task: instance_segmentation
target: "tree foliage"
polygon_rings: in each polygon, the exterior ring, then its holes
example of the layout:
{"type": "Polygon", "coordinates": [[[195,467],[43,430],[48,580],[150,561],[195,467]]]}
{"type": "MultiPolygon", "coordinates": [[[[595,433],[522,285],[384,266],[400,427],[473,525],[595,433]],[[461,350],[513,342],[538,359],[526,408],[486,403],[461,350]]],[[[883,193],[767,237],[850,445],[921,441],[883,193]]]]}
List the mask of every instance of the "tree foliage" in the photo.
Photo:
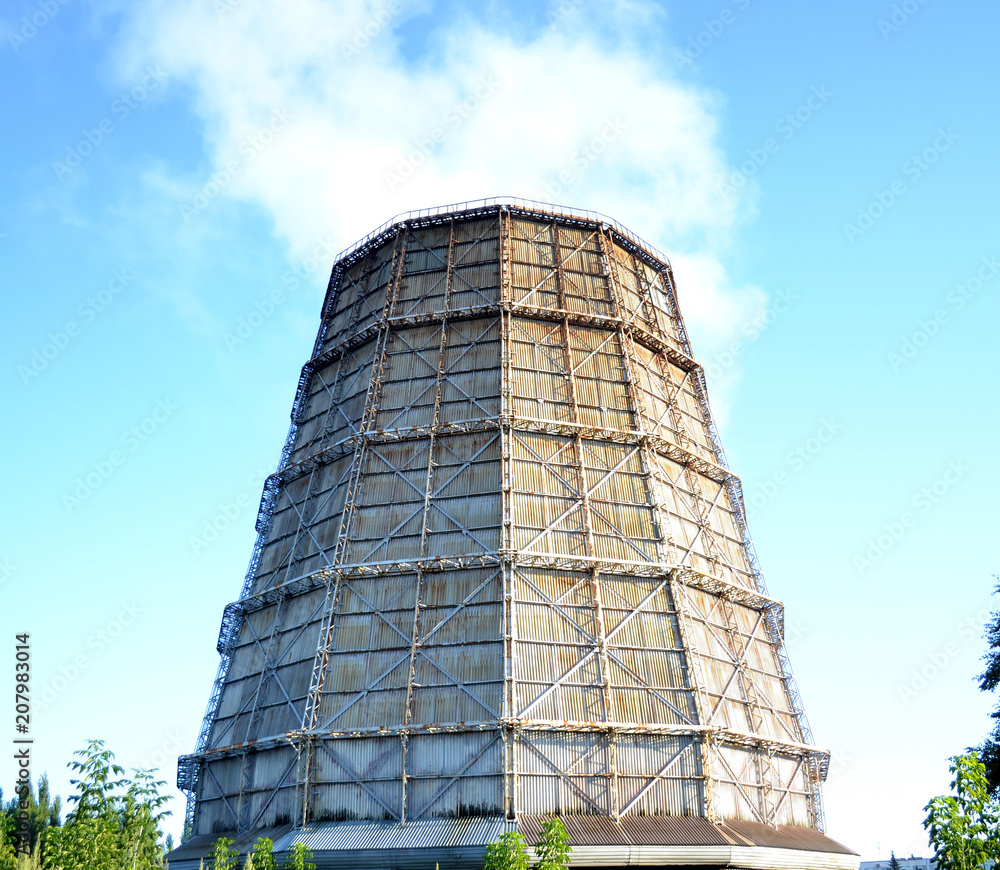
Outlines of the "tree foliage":
{"type": "MultiPolygon", "coordinates": [[[[995,692],[1000,685],[1000,610],[993,612],[985,627],[984,634],[988,647],[987,653],[984,655],[985,669],[979,676],[979,687],[982,691],[995,692]]],[[[985,770],[990,791],[996,796],[1000,797],[1000,703],[991,714],[994,724],[993,729],[980,746],[976,748],[985,770]]],[[[994,574],[994,579],[999,582],[993,593],[1000,592],[1000,576],[994,574]]]]}
{"type": "Polygon", "coordinates": [[[39,779],[37,790],[30,784],[23,805],[19,796],[4,804],[2,790],[0,790],[0,870],[7,870],[8,865],[15,866],[20,870],[40,870],[42,853],[49,828],[60,827],[61,799],[51,795],[47,776],[43,774],[39,779]],[[21,852],[18,834],[23,817],[22,812],[26,817],[29,839],[27,852],[21,852]]]}
{"type": "MultiPolygon", "coordinates": [[[[561,820],[556,816],[543,823],[540,837],[534,847],[537,860],[531,870],[568,870],[571,850],[569,834],[561,820]]],[[[486,846],[485,870],[529,870],[524,838],[519,832],[507,832],[497,841],[486,846]]]]}
{"type": "Polygon", "coordinates": [[[296,842],[290,854],[286,858],[284,866],[287,870],[316,870],[316,865],[311,862],[313,855],[302,842],[296,842]]]}
{"type": "Polygon", "coordinates": [[[528,862],[525,850],[525,842],[523,836],[519,833],[511,831],[504,834],[495,842],[486,845],[485,870],[528,870],[528,862]]]}
{"type": "Polygon", "coordinates": [[[898,860],[895,856],[892,850],[888,868],[888,870],[901,870],[901,866],[898,860]]]}
{"type": "Polygon", "coordinates": [[[538,860],[535,865],[535,870],[566,870],[569,866],[569,858],[572,848],[569,844],[570,836],[562,821],[556,816],[543,823],[541,837],[534,847],[538,860]]]}
{"type": "Polygon", "coordinates": [[[78,793],[68,799],[74,806],[62,827],[49,827],[44,843],[42,866],[47,870],[145,870],[164,866],[160,824],[169,813],[161,809],[168,798],[158,792],[165,782],[155,780],[151,771],[134,770],[131,778],[125,777],[123,768],[114,762],[114,755],[101,740],[91,740],[86,748],[73,753],[80,758],[68,765],[79,777],[70,781],[78,793]]]}
{"type": "Polygon", "coordinates": [[[234,840],[224,837],[220,837],[213,845],[209,855],[211,862],[210,866],[211,870],[237,870],[239,863],[239,852],[232,848],[234,840]]]}
{"type": "Polygon", "coordinates": [[[952,757],[950,768],[952,775],[951,789],[954,794],[935,797],[925,807],[927,816],[923,823],[935,852],[934,858],[940,870],[983,870],[989,861],[1000,859],[1000,808],[992,798],[985,770],[977,754],[973,752],[952,757]]]}
{"type": "Polygon", "coordinates": [[[6,812],[0,812],[0,870],[16,870],[17,858],[13,844],[14,840],[14,822],[6,812]]]}
{"type": "Polygon", "coordinates": [[[252,852],[248,857],[244,870],[277,870],[277,866],[276,859],[273,853],[273,842],[270,838],[260,837],[254,845],[252,852]]]}

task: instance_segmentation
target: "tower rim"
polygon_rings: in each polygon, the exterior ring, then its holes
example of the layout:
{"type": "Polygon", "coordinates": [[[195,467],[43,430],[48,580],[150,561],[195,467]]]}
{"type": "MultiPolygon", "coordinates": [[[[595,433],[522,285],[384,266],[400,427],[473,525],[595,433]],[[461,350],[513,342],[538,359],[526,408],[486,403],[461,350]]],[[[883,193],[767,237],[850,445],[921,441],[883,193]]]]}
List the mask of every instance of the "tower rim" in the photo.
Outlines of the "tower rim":
{"type": "Polygon", "coordinates": [[[437,219],[448,220],[461,216],[492,213],[505,207],[513,209],[527,215],[538,215],[607,226],[622,238],[663,265],[672,268],[669,257],[660,249],[635,233],[616,219],[604,213],[527,198],[511,196],[498,196],[422,208],[398,213],[364,236],[340,251],[334,258],[334,265],[347,265],[366,253],[395,231],[399,226],[407,224],[433,224],[437,219]]]}

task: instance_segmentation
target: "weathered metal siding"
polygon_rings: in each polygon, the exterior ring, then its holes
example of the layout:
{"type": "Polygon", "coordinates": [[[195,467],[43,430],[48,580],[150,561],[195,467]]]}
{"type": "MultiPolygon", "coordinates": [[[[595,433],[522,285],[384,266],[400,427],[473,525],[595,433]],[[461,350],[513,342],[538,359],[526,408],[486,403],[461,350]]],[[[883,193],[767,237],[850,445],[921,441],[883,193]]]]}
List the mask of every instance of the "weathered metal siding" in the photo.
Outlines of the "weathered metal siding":
{"type": "Polygon", "coordinates": [[[780,652],[780,605],[763,594],[743,521],[738,482],[726,467],[712,429],[700,368],[692,361],[668,266],[605,222],[496,206],[474,213],[405,221],[387,228],[336,264],[313,356],[303,369],[281,466],[266,486],[245,598],[228,608],[219,645],[224,657],[194,773],[198,833],[291,821],[383,820],[579,814],[625,819],[649,816],[702,816],[778,824],[817,825],[823,754],[811,748],[780,652]]]}

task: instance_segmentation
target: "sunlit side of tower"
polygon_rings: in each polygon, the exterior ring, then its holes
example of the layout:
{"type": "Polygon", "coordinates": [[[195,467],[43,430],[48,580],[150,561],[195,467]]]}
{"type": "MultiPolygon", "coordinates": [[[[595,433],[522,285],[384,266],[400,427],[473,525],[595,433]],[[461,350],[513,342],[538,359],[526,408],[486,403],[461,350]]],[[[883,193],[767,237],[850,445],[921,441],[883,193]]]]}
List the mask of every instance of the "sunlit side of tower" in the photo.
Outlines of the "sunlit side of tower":
{"type": "Polygon", "coordinates": [[[577,861],[590,866],[659,863],[746,866],[857,867],[857,856],[823,836],[821,793],[829,756],[814,746],[784,652],[782,606],[766,593],[745,524],[740,482],[728,468],[711,419],[702,369],[692,357],[667,258],[607,217],[514,200],[498,200],[407,215],[377,230],[337,259],[313,352],[302,371],[279,469],[266,483],[256,526],[259,533],[241,597],[226,609],[218,645],[222,660],[196,751],[179,762],[178,786],[188,791],[189,842],[170,863],[180,870],[224,831],[246,843],[267,832],[284,848],[304,838],[324,866],[428,866],[441,854],[461,866],[481,866],[484,843],[516,828],[532,842],[544,817],[560,814],[572,833],[577,861]]]}

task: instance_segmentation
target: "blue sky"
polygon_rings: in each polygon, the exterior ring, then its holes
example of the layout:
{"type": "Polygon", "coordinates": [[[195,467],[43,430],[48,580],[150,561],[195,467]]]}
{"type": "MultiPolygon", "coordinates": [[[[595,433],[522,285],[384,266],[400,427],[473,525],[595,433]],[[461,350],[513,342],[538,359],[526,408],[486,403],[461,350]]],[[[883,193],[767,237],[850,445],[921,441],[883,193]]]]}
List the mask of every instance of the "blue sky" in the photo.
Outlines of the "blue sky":
{"type": "MultiPolygon", "coordinates": [[[[975,687],[996,572],[996,325],[1000,312],[995,36],[1000,10],[970,0],[816,4],[743,0],[518,3],[386,2],[108,2],[11,0],[0,17],[4,160],[0,172],[0,272],[7,310],[1,354],[6,522],[0,544],[0,622],[5,636],[31,631],[36,695],[34,766],[68,794],[67,759],[88,737],[104,737],[126,766],[158,765],[173,788],[175,756],[193,747],[218,661],[214,646],[223,605],[237,597],[250,553],[262,480],[277,464],[299,370],[309,352],[333,255],[399,211],[494,195],[534,197],[608,213],[671,255],[696,355],[703,364],[731,467],[743,478],[752,533],[771,594],[786,602],[789,653],[817,741],[835,753],[825,794],[829,834],[869,857],[929,852],[920,824],[925,801],[948,788],[947,757],[983,738],[992,701],[975,687]]],[[[9,795],[14,772],[4,761],[0,778],[9,795]]],[[[178,833],[184,807],[178,798],[171,830],[178,833]]]]}

